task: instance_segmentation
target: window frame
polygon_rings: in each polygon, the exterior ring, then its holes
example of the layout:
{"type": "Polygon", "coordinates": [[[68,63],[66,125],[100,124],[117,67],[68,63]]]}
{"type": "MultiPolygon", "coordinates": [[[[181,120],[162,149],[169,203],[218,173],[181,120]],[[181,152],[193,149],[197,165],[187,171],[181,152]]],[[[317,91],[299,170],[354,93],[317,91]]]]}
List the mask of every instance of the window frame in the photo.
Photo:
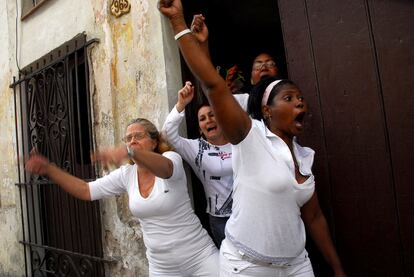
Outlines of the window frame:
{"type": "Polygon", "coordinates": [[[21,15],[21,20],[24,20],[36,11],[47,2],[50,0],[22,0],[21,2],[22,8],[21,6],[21,11],[22,17],[21,15]]]}

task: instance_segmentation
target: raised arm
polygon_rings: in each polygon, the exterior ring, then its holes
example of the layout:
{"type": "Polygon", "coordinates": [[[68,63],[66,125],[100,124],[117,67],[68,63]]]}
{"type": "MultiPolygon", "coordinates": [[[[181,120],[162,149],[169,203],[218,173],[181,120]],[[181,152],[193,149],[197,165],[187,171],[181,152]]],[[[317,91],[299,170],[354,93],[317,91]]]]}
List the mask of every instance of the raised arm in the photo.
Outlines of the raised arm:
{"type": "MultiPolygon", "coordinates": [[[[245,138],[251,127],[251,121],[248,116],[243,110],[234,98],[230,91],[227,87],[224,80],[221,78],[212,64],[208,56],[201,48],[198,42],[193,35],[190,33],[179,38],[178,43],[182,54],[187,64],[193,73],[200,81],[203,85],[205,89],[204,91],[210,103],[218,123],[219,123],[226,137],[232,144],[236,144],[245,138]]],[[[169,18],[172,27],[175,34],[179,33],[187,28],[183,14],[182,5],[180,0],[160,0],[159,4],[160,10],[163,14],[169,18]]]]}
{"type": "Polygon", "coordinates": [[[207,56],[210,60],[210,54],[209,50],[208,41],[209,32],[207,26],[205,22],[205,18],[202,14],[198,14],[193,16],[193,20],[190,28],[193,34],[199,43],[202,50],[207,56]]]}
{"type": "Polygon", "coordinates": [[[194,88],[190,82],[186,82],[184,87],[178,91],[178,100],[175,106],[171,111],[167,117],[165,121],[163,126],[162,131],[165,135],[168,141],[183,157],[187,153],[185,148],[189,148],[187,143],[188,139],[184,138],[179,135],[179,127],[181,123],[185,116],[183,112],[186,106],[192,101],[194,94],[194,88]]]}
{"type": "Polygon", "coordinates": [[[132,150],[129,155],[127,147],[123,145],[117,147],[96,152],[92,154],[92,160],[95,161],[101,162],[105,167],[113,164],[118,166],[131,157],[138,165],[143,167],[147,169],[155,175],[160,178],[167,179],[172,176],[173,172],[173,164],[170,159],[167,158],[160,154],[151,151],[138,149],[134,148],[134,146],[130,146],[132,150]]]}
{"type": "Polygon", "coordinates": [[[67,192],[78,199],[90,201],[91,197],[90,193],[89,186],[86,182],[81,179],[74,176],[61,169],[52,163],[50,163],[48,159],[41,155],[36,152],[38,151],[33,150],[30,155],[29,159],[26,163],[26,170],[30,173],[43,176],[47,176],[51,181],[55,183],[67,192]]]}
{"type": "Polygon", "coordinates": [[[187,81],[184,87],[178,91],[178,97],[177,102],[175,107],[180,114],[185,108],[192,100],[194,97],[194,87],[193,87],[191,82],[187,81]]]}
{"type": "Polygon", "coordinates": [[[301,216],[312,238],[325,258],[332,268],[335,274],[335,277],[346,277],[339,258],[336,251],[333,243],[331,237],[327,223],[322,211],[320,208],[316,192],[315,192],[311,198],[306,204],[302,206],[301,211],[301,216]]]}

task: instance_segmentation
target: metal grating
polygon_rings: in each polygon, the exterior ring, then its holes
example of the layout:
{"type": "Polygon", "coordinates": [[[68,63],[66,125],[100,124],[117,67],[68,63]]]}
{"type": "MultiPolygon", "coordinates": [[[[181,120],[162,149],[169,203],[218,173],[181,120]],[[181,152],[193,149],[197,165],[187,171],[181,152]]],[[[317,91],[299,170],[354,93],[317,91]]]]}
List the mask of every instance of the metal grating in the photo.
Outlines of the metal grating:
{"type": "MultiPolygon", "coordinates": [[[[16,121],[16,138],[18,157],[27,156],[34,147],[51,161],[72,174],[86,180],[95,178],[96,174],[89,157],[90,152],[93,148],[88,74],[87,47],[96,40],[87,42],[85,35],[81,34],[25,68],[20,78],[11,85],[14,91],[14,101],[16,121]]],[[[23,170],[24,162],[19,160],[19,179],[18,183],[22,213],[23,237],[22,243],[24,247],[26,268],[26,276],[105,276],[104,264],[114,260],[103,258],[99,203],[82,201],[74,198],[43,177],[30,175],[23,170]]]]}

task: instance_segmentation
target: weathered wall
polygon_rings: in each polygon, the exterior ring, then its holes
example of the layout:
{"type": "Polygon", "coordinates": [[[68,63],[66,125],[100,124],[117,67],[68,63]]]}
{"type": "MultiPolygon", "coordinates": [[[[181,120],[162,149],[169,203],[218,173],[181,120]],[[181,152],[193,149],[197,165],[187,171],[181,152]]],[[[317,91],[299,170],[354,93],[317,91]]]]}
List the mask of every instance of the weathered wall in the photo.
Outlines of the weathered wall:
{"type": "MultiPolygon", "coordinates": [[[[110,2],[94,1],[93,6],[97,26],[102,26],[103,35],[100,43],[91,50],[91,89],[94,106],[94,122],[97,147],[104,147],[119,143],[129,120],[138,117],[144,117],[154,122],[159,129],[169,111],[167,83],[170,90],[176,92],[179,85],[180,73],[178,53],[174,43],[167,37],[165,43],[174,47],[164,48],[161,21],[161,17],[156,8],[156,1],[132,1],[130,13],[119,18],[108,14],[109,8],[105,6],[110,2]]],[[[112,276],[144,276],[148,273],[141,233],[137,220],[131,217],[128,208],[127,195],[120,198],[103,201],[102,211],[105,215],[103,219],[104,247],[104,251],[118,257],[122,257],[122,262],[110,268],[108,274],[112,276]]]]}
{"type": "MultiPolygon", "coordinates": [[[[48,1],[31,15],[19,22],[21,29],[20,33],[19,54],[20,63],[22,67],[36,60],[75,36],[75,35],[84,31],[88,34],[97,35],[100,27],[96,25],[92,10],[91,1],[71,0],[64,0],[60,1],[48,1]]],[[[9,0],[7,2],[15,2],[9,0]]]]}
{"type": "Polygon", "coordinates": [[[14,184],[17,180],[17,172],[15,150],[15,137],[14,122],[13,95],[12,90],[8,88],[12,78],[12,67],[15,67],[13,50],[14,42],[14,34],[10,32],[9,23],[9,14],[15,14],[15,5],[9,5],[8,1],[0,1],[0,43],[1,47],[0,56],[0,125],[2,131],[0,137],[0,171],[0,271],[0,276],[22,276],[24,263],[23,256],[23,249],[18,241],[21,240],[20,213],[18,195],[18,191],[14,184]]]}
{"type": "MultiPolygon", "coordinates": [[[[128,120],[137,117],[147,117],[160,128],[173,102],[180,83],[180,72],[178,51],[160,15],[156,8],[156,1],[150,0],[131,1],[131,12],[118,18],[111,15],[109,11],[110,0],[62,0],[48,2],[23,21],[19,21],[18,33],[19,37],[18,57],[21,67],[29,64],[72,38],[78,33],[85,32],[88,39],[98,38],[100,42],[91,46],[88,54],[90,66],[90,82],[93,116],[94,135],[97,148],[106,147],[119,143],[128,120]],[[167,34],[163,35],[163,28],[167,34]]],[[[14,0],[1,2],[0,11],[0,42],[7,41],[8,49],[0,51],[0,88],[1,96],[0,121],[3,131],[0,136],[2,153],[7,153],[0,157],[3,169],[0,175],[0,221],[0,245],[6,245],[0,249],[0,276],[4,272],[20,272],[24,265],[22,248],[18,241],[22,237],[21,233],[17,194],[13,184],[17,179],[15,150],[8,145],[13,144],[14,132],[12,90],[8,88],[13,76],[18,74],[15,65],[11,65],[14,51],[15,13],[14,0]]],[[[139,222],[129,214],[127,196],[116,197],[101,201],[104,255],[119,258],[119,262],[107,267],[107,276],[148,276],[148,268],[139,222]]]]}

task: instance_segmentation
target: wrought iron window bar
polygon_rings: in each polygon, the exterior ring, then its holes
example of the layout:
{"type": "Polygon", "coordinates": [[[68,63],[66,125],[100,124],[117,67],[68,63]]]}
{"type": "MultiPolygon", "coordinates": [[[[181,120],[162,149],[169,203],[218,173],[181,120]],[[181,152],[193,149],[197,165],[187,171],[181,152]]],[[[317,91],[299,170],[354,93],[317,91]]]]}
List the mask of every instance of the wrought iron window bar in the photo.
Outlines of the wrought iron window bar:
{"type": "Polygon", "coordinates": [[[24,171],[23,156],[27,156],[32,146],[40,147],[40,152],[69,172],[87,180],[97,175],[87,159],[93,146],[89,92],[89,76],[87,58],[87,47],[99,41],[95,40],[87,40],[83,33],[25,68],[18,80],[14,79],[10,86],[14,92],[14,100],[16,135],[16,148],[18,160],[18,183],[23,235],[20,243],[24,246],[25,276],[105,276],[104,264],[116,262],[114,258],[103,258],[101,240],[99,202],[95,201],[89,203],[75,199],[45,179],[30,175],[24,171]]]}

